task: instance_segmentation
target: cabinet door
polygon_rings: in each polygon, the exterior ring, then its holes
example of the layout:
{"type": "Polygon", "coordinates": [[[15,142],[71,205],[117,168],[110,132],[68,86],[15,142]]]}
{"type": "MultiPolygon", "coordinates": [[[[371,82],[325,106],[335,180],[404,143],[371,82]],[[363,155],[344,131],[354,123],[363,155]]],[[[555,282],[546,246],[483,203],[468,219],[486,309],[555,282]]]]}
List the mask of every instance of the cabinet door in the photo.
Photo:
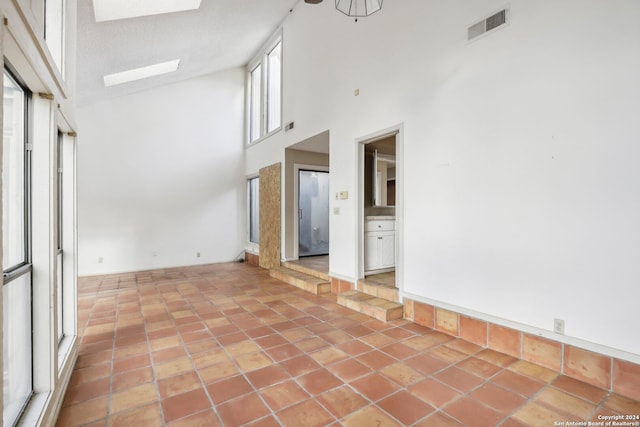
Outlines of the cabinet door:
{"type": "Polygon", "coordinates": [[[378,239],[379,263],[379,268],[389,268],[395,266],[395,232],[380,232],[382,233],[377,233],[381,238],[378,239]]]}
{"type": "Polygon", "coordinates": [[[365,271],[367,271],[379,268],[379,259],[378,236],[379,233],[365,233],[365,254],[364,265],[365,271]]]}

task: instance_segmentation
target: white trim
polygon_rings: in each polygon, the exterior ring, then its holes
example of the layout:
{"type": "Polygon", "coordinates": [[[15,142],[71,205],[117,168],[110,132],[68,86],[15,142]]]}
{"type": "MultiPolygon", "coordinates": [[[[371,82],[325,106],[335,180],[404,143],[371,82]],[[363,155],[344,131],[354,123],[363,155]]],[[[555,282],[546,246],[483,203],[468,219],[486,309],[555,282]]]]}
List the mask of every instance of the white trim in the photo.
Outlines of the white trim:
{"type": "Polygon", "coordinates": [[[293,206],[293,210],[292,212],[294,221],[293,222],[293,260],[299,260],[299,170],[306,170],[330,173],[330,167],[328,166],[315,165],[294,163],[293,206]]]}

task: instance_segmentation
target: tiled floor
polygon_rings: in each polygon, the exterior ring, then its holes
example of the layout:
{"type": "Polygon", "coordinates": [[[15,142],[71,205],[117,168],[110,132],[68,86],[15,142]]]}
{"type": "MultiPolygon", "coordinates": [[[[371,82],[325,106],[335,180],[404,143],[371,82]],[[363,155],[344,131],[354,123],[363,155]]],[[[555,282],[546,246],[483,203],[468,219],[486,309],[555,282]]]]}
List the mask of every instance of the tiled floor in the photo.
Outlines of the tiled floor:
{"type": "Polygon", "coordinates": [[[282,426],[308,427],[319,426],[516,426],[527,425],[554,426],[554,422],[585,421],[603,414],[640,414],[640,404],[533,365],[405,321],[382,323],[337,305],[332,298],[316,297],[269,277],[267,270],[236,263],[80,279],[79,288],[80,354],[57,425],[62,426],[282,426]]]}

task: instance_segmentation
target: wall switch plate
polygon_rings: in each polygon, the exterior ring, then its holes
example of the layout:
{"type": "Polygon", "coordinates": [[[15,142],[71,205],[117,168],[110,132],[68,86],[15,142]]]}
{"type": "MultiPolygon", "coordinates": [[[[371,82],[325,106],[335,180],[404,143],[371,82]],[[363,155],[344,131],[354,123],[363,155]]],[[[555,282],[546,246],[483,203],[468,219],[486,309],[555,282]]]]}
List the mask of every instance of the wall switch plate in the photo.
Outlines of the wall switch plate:
{"type": "Polygon", "coordinates": [[[333,209],[333,214],[336,215],[340,215],[340,209],[341,208],[337,207],[333,209]]]}
{"type": "Polygon", "coordinates": [[[340,195],[340,199],[343,200],[347,200],[348,198],[348,191],[341,191],[339,195],[340,195]]]}
{"type": "Polygon", "coordinates": [[[101,264],[103,263],[103,257],[98,257],[98,263],[101,264]]]}
{"type": "Polygon", "coordinates": [[[560,319],[554,319],[554,332],[560,334],[564,334],[565,328],[565,324],[564,320],[560,319]]]}

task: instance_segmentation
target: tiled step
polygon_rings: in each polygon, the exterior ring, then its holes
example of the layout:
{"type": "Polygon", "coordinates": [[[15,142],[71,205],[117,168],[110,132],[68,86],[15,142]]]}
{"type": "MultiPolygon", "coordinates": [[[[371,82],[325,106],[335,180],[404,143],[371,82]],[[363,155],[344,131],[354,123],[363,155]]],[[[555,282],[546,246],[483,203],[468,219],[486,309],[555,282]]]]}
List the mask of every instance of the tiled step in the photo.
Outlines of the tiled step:
{"type": "Polygon", "coordinates": [[[358,281],[358,290],[369,295],[377,297],[394,302],[399,302],[399,296],[398,289],[394,286],[392,286],[369,279],[362,279],[358,281]]]}
{"type": "Polygon", "coordinates": [[[296,271],[325,280],[325,281],[330,282],[330,278],[328,272],[324,272],[316,270],[310,267],[302,265],[298,263],[292,262],[283,262],[281,266],[295,271],[296,271]]]}
{"type": "Polygon", "coordinates": [[[403,318],[403,305],[396,302],[394,302],[378,297],[373,296],[365,293],[353,290],[338,295],[337,299],[337,303],[353,310],[370,316],[384,322],[403,318]]]}
{"type": "Polygon", "coordinates": [[[270,276],[299,288],[317,295],[327,294],[331,292],[331,285],[328,281],[308,274],[283,267],[278,267],[270,270],[270,276]]]}

